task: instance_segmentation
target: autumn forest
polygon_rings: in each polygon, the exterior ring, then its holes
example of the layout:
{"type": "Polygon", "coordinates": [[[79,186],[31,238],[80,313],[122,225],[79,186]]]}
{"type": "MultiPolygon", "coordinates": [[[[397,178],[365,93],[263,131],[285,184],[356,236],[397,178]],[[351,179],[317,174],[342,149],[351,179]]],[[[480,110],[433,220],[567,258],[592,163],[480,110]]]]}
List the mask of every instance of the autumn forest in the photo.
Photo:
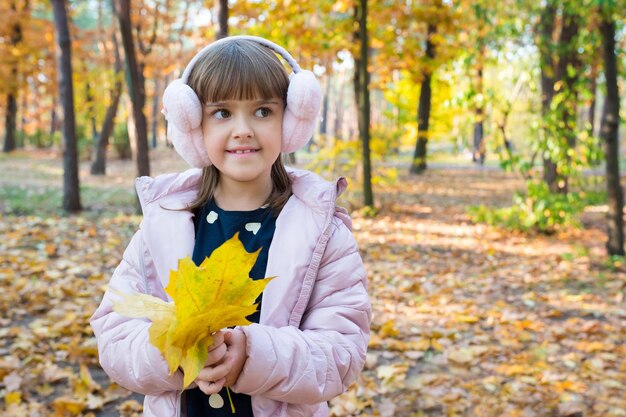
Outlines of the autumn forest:
{"type": "Polygon", "coordinates": [[[286,164],[314,171],[327,179],[347,177],[350,188],[339,200],[352,216],[354,234],[367,270],[373,314],[366,364],[357,381],[329,403],[331,416],[464,416],[557,417],[626,416],[626,265],[624,239],[626,28],[626,0],[411,0],[271,1],[221,0],[0,0],[0,200],[0,415],[5,416],[130,417],[142,414],[142,396],[114,384],[100,367],[94,333],[88,323],[127,244],[142,220],[133,179],[188,169],[167,138],[167,123],[162,113],[163,92],[200,48],[217,39],[243,34],[264,37],[286,48],[303,68],[313,71],[323,91],[321,113],[313,136],[304,149],[283,156],[286,164]]]}

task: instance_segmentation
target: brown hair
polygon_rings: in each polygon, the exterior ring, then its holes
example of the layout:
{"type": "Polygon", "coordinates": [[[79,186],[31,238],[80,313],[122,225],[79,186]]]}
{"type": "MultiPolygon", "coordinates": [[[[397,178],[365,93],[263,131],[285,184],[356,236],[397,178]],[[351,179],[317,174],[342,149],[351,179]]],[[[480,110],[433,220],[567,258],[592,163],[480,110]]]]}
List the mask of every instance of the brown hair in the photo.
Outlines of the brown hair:
{"type": "MultiPolygon", "coordinates": [[[[188,78],[188,84],[198,96],[201,104],[231,100],[246,100],[279,98],[286,102],[289,79],[284,67],[274,53],[264,46],[252,40],[239,39],[222,43],[209,49],[195,64],[188,78]]],[[[271,173],[273,189],[266,202],[277,216],[291,195],[291,180],[280,157],[272,164],[271,173]]],[[[202,206],[213,197],[219,181],[220,173],[213,165],[203,169],[198,197],[186,208],[192,211],[202,206]]]]}

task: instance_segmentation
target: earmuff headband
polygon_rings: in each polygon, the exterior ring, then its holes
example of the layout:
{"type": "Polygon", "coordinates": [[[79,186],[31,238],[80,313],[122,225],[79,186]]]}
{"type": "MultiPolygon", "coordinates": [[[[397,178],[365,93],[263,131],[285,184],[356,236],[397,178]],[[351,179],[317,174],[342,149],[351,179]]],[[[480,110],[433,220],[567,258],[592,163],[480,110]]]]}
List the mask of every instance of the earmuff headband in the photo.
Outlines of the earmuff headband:
{"type": "Polygon", "coordinates": [[[234,40],[250,40],[260,44],[270,49],[284,58],[295,74],[301,72],[301,68],[292,56],[282,47],[266,39],[257,36],[239,35],[237,36],[232,36],[220,39],[206,46],[197,53],[191,60],[186,67],[181,77],[182,82],[186,84],[188,82],[188,78],[197,61],[201,59],[208,51],[217,46],[234,40]]]}

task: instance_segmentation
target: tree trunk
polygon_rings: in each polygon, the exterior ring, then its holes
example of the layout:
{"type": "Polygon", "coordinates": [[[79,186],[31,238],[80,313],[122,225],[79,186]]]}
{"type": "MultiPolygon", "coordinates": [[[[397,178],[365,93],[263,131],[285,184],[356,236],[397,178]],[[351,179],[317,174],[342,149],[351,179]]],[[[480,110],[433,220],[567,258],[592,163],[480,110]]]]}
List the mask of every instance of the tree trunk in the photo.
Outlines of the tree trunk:
{"type": "Polygon", "coordinates": [[[331,93],[332,77],[330,74],[329,76],[325,77],[325,82],[326,82],[324,95],[323,99],[321,117],[319,131],[320,135],[326,136],[328,132],[328,127],[329,101],[331,93]]]}
{"type": "Polygon", "coordinates": [[[115,120],[117,113],[122,92],[122,76],[123,66],[120,54],[118,40],[115,31],[112,35],[114,58],[115,56],[115,80],[113,89],[111,92],[111,103],[107,109],[101,130],[96,141],[94,156],[92,161],[91,170],[91,175],[106,175],[106,151],[108,147],[110,137],[113,132],[115,124],[115,120]]]}
{"type": "Polygon", "coordinates": [[[484,128],[484,124],[483,120],[484,116],[483,108],[478,106],[475,110],[475,119],[473,131],[473,161],[483,165],[485,160],[484,128]]]}
{"type": "Polygon", "coordinates": [[[145,82],[143,72],[143,66],[138,63],[134,43],[130,16],[131,4],[131,0],[114,0],[115,11],[120,25],[120,31],[122,38],[123,48],[125,52],[126,70],[128,82],[128,89],[131,98],[136,137],[136,152],[137,176],[150,176],[150,170],[149,151],[147,129],[147,121],[144,113],[145,95],[145,82]]]}
{"type": "MultiPolygon", "coordinates": [[[[560,101],[557,107],[557,113],[561,123],[557,133],[565,138],[565,142],[560,144],[563,148],[564,158],[557,163],[567,166],[571,165],[571,158],[568,150],[576,147],[577,135],[577,107],[578,97],[575,85],[579,77],[578,73],[582,71],[576,43],[576,37],[580,28],[580,17],[566,5],[563,8],[563,25],[559,39],[559,58],[556,73],[557,80],[562,82],[565,100],[560,101]]],[[[569,190],[569,176],[559,172],[557,182],[557,191],[565,195],[569,190]]]]}
{"type": "Polygon", "coordinates": [[[7,94],[7,107],[5,117],[5,135],[3,151],[6,153],[14,151],[17,147],[16,134],[17,105],[16,96],[12,93],[7,94]]]}
{"type": "Polygon", "coordinates": [[[370,150],[370,96],[369,91],[368,52],[367,11],[367,0],[358,0],[357,4],[356,14],[358,26],[358,32],[355,33],[357,42],[359,46],[359,56],[355,61],[355,95],[357,99],[359,133],[362,144],[363,172],[363,189],[364,205],[371,208],[374,208],[374,200],[372,188],[372,182],[370,150]]]}
{"type": "Polygon", "coordinates": [[[152,99],[152,112],[151,123],[152,147],[153,149],[157,147],[158,129],[159,119],[160,114],[159,108],[161,93],[161,81],[158,75],[154,80],[154,93],[152,99]]]}
{"type": "MultiPolygon", "coordinates": [[[[416,145],[412,162],[410,169],[410,174],[419,174],[424,172],[427,167],[427,147],[429,131],[429,123],[432,99],[431,83],[432,75],[429,69],[423,71],[423,77],[418,106],[418,131],[416,145]]],[[[430,38],[436,33],[436,25],[429,23],[427,31],[426,52],[427,59],[432,60],[435,56],[435,48],[430,38]]]]}
{"type": "Polygon", "coordinates": [[[96,142],[95,153],[91,167],[91,175],[106,175],[106,152],[109,143],[109,139],[113,132],[122,89],[121,81],[117,81],[115,85],[114,89],[111,93],[112,97],[103,122],[102,128],[96,142]]]}
{"type": "Polygon", "coordinates": [[[604,142],[606,163],[606,173],[608,200],[608,235],[607,248],[609,255],[615,255],[624,256],[624,228],[623,209],[624,203],[623,190],[620,183],[620,176],[619,161],[620,157],[619,148],[619,119],[620,104],[617,77],[617,61],[615,43],[615,23],[609,13],[605,11],[601,25],[601,30],[603,37],[603,45],[606,87],[607,93],[605,99],[600,134],[604,142]]]}
{"type": "Polygon", "coordinates": [[[554,1],[549,1],[542,13],[539,28],[539,40],[540,62],[542,78],[542,110],[544,122],[543,130],[545,135],[546,145],[550,142],[551,146],[545,146],[546,150],[551,148],[551,155],[544,155],[544,180],[552,193],[567,193],[569,187],[568,168],[571,163],[569,152],[576,144],[577,118],[577,100],[576,85],[579,75],[581,62],[578,56],[576,37],[579,31],[581,18],[570,4],[563,4],[561,16],[557,14],[557,6],[554,1]],[[561,22],[561,29],[557,43],[553,46],[554,31],[558,18],[561,22]],[[555,89],[559,90],[559,101],[554,106],[555,89]]]}
{"type": "Polygon", "coordinates": [[[474,118],[473,141],[473,146],[472,161],[480,164],[484,164],[485,158],[484,129],[484,89],[483,85],[484,77],[484,63],[485,47],[483,46],[479,48],[479,53],[476,71],[476,75],[474,81],[477,96],[480,97],[480,101],[474,103],[474,118]]]}
{"type": "Polygon", "coordinates": [[[419,100],[418,111],[418,132],[414,155],[410,169],[410,174],[421,174],[427,169],[427,148],[429,128],[429,119],[431,107],[431,75],[425,73],[424,78],[422,82],[419,100]]]}
{"type": "MultiPolygon", "coordinates": [[[[9,89],[6,101],[7,105],[5,117],[5,136],[3,150],[6,153],[11,152],[16,149],[17,145],[16,134],[17,110],[18,90],[18,67],[15,58],[11,58],[11,78],[8,82],[9,89]]],[[[14,48],[18,46],[23,37],[21,25],[18,22],[13,25],[10,40],[10,46],[14,48]]],[[[14,0],[11,4],[11,10],[17,11],[17,6],[14,0]]]]}
{"type": "MultiPolygon", "coordinates": [[[[165,134],[164,137],[166,147],[171,148],[173,148],[173,144],[169,141],[167,134],[165,134]]],[[[168,86],[170,82],[170,74],[166,74],[164,79],[163,86],[168,86]]],[[[168,124],[167,119],[163,118],[164,127],[164,131],[167,132],[168,126],[168,124]]]]}
{"type": "Polygon", "coordinates": [[[64,115],[63,120],[63,140],[64,180],[63,209],[68,212],[76,212],[81,210],[78,165],[77,141],[75,127],[75,118],[73,93],[71,53],[71,43],[66,5],[66,0],[52,0],[57,41],[60,53],[58,57],[60,95],[64,115]]]}
{"type": "Polygon", "coordinates": [[[57,98],[58,97],[54,96],[52,98],[52,102],[50,118],[50,127],[49,132],[51,139],[51,143],[53,143],[53,137],[55,133],[59,130],[59,121],[57,111],[57,98]]]}
{"type": "Polygon", "coordinates": [[[590,79],[590,90],[592,97],[589,107],[588,112],[588,122],[589,126],[588,133],[590,137],[594,136],[595,132],[595,124],[597,93],[597,71],[598,71],[595,61],[592,65],[590,79]]]}
{"type": "Polygon", "coordinates": [[[85,84],[85,94],[86,106],[88,110],[89,114],[88,116],[90,121],[91,128],[91,132],[93,143],[95,144],[98,135],[97,124],[96,111],[96,106],[94,97],[91,89],[91,85],[88,81],[85,84]]]}
{"type": "Polygon", "coordinates": [[[228,17],[229,13],[228,6],[228,0],[217,0],[216,3],[217,12],[218,20],[218,31],[216,34],[216,39],[220,39],[228,37],[228,17]]]}
{"type": "Polygon", "coordinates": [[[329,126],[328,120],[330,112],[329,111],[331,91],[333,79],[332,75],[328,75],[330,76],[325,77],[325,81],[323,98],[320,122],[319,129],[319,134],[317,138],[315,134],[307,144],[307,151],[310,152],[313,147],[319,142],[321,144],[326,142],[328,138],[328,134],[329,126]]]}
{"type": "MultiPolygon", "coordinates": [[[[343,71],[341,71],[340,74],[341,75],[337,82],[337,85],[339,90],[336,95],[334,102],[335,113],[334,111],[335,119],[333,129],[333,136],[339,140],[343,140],[343,119],[345,106],[344,105],[344,98],[345,90],[343,83],[345,79],[345,75],[343,71]]],[[[356,80],[355,79],[355,88],[359,88],[356,84],[356,80]]]]}
{"type": "MultiPolygon", "coordinates": [[[[549,127],[547,121],[551,112],[550,108],[554,94],[555,72],[555,64],[551,45],[554,31],[557,13],[557,7],[553,2],[549,1],[542,11],[540,21],[538,27],[538,47],[540,55],[541,84],[542,90],[542,111],[544,140],[548,140],[553,133],[549,127]]],[[[557,191],[557,167],[550,157],[542,154],[544,167],[543,178],[552,193],[557,191]]]]}

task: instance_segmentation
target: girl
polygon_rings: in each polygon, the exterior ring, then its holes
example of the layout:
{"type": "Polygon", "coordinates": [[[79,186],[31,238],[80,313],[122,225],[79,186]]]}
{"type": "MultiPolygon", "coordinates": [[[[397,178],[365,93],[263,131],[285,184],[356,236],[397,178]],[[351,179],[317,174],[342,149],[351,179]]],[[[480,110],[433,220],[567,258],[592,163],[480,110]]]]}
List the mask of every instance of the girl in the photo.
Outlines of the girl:
{"type": "Polygon", "coordinates": [[[322,95],[314,75],[300,68],[285,50],[263,38],[241,36],[222,39],[201,50],[187,66],[181,79],[173,82],[164,93],[164,112],[168,120],[168,134],[180,156],[197,168],[178,174],[138,178],[137,188],[144,215],[139,231],[134,235],[91,322],[98,342],[100,363],[114,382],[145,395],[144,416],[231,416],[230,394],[238,416],[328,416],[327,401],[346,390],[358,375],[364,363],[369,334],[370,312],[365,271],[351,229],[351,222],[345,210],[334,205],[338,195],[345,190],[346,181],[327,182],[310,172],[284,168],[279,153],[292,152],[304,145],[313,133],[322,95]],[[263,291],[260,310],[249,318],[255,324],[216,332],[205,366],[192,386],[183,392],[181,370],[170,376],[166,362],[148,339],[149,321],[120,316],[111,310],[116,297],[111,292],[143,292],[168,300],[164,288],[179,259],[191,255],[197,265],[237,232],[248,252],[262,250],[249,276],[254,279],[276,276],[263,291]],[[290,79],[275,53],[284,57],[294,71],[290,79]]]}

